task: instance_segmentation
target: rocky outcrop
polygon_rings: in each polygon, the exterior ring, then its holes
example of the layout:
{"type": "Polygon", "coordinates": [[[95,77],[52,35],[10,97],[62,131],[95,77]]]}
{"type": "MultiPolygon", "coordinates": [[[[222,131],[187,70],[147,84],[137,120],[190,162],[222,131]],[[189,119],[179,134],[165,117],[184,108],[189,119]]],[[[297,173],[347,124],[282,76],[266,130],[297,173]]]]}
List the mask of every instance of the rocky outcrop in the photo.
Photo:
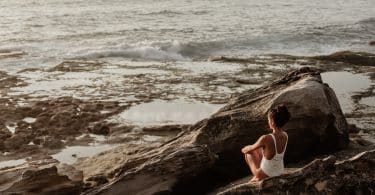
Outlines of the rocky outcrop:
{"type": "Polygon", "coordinates": [[[336,62],[342,62],[356,65],[365,66],[374,66],[375,64],[375,54],[363,52],[362,52],[341,51],[328,55],[312,57],[314,59],[327,61],[336,62]]]}
{"type": "Polygon", "coordinates": [[[69,195],[80,194],[83,182],[82,183],[83,177],[82,172],[76,170],[72,167],[67,165],[59,165],[57,160],[50,159],[44,159],[46,160],[35,161],[26,163],[22,165],[16,167],[0,170],[0,194],[48,194],[69,195]]]}
{"type": "Polygon", "coordinates": [[[217,194],[224,195],[235,195],[268,194],[371,194],[375,189],[375,171],[373,168],[375,164],[375,150],[363,152],[345,161],[336,161],[334,156],[330,156],[324,159],[318,159],[313,161],[304,167],[293,172],[276,177],[268,178],[258,183],[245,183],[230,188],[217,194]]]}
{"type": "Polygon", "coordinates": [[[286,156],[286,161],[294,161],[315,154],[328,152],[346,147],[348,142],[347,123],[342,113],[337,99],[333,90],[323,83],[319,73],[308,68],[304,68],[290,73],[283,78],[259,89],[246,91],[240,96],[232,100],[223,108],[209,118],[199,122],[173,139],[157,148],[141,151],[121,165],[117,166],[108,176],[109,180],[107,184],[92,189],[85,192],[87,194],[152,194],[157,193],[190,194],[207,192],[211,188],[250,173],[244,161],[240,149],[245,145],[253,143],[263,134],[269,133],[266,115],[269,109],[279,104],[285,104],[293,115],[286,127],[289,135],[289,141],[286,156]]]}
{"type": "Polygon", "coordinates": [[[10,100],[0,99],[0,139],[0,152],[9,152],[17,154],[20,158],[29,156],[35,153],[43,153],[43,149],[60,149],[69,144],[74,145],[78,141],[76,137],[83,134],[90,133],[105,135],[111,134],[111,126],[117,126],[114,124],[109,124],[105,121],[108,117],[119,113],[127,108],[127,106],[120,106],[118,102],[114,101],[86,101],[77,99],[70,97],[63,97],[54,99],[31,102],[26,106],[18,106],[16,101],[10,100]],[[9,131],[13,128],[13,132],[9,131]],[[62,142],[63,139],[67,142],[62,142]]]}

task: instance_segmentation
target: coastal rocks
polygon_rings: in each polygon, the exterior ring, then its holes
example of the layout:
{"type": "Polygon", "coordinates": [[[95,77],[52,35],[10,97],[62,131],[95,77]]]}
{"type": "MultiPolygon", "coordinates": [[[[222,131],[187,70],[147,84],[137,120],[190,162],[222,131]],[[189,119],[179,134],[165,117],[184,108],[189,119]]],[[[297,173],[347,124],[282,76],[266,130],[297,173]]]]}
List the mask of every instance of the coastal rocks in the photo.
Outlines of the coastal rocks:
{"type": "MultiPolygon", "coordinates": [[[[228,57],[222,56],[209,58],[210,61],[214,61],[226,63],[253,64],[274,67],[277,69],[281,64],[285,69],[289,70],[293,68],[305,66],[312,66],[318,69],[326,71],[331,71],[346,70],[349,68],[354,68],[358,72],[373,72],[372,70],[375,64],[375,54],[371,53],[362,52],[344,51],[339,51],[329,55],[313,56],[296,56],[280,54],[271,54],[265,55],[246,58],[228,57]]],[[[276,71],[277,75],[281,72],[276,71]]]]}
{"type": "Polygon", "coordinates": [[[26,55],[26,53],[21,51],[4,50],[3,50],[0,50],[0,59],[13,58],[18,58],[24,55],[26,55]]]}
{"type": "Polygon", "coordinates": [[[198,143],[205,144],[209,144],[214,151],[226,155],[239,150],[242,146],[253,143],[263,134],[269,133],[266,115],[269,109],[280,104],[286,105],[292,116],[286,127],[289,137],[288,147],[293,149],[288,150],[287,154],[287,160],[298,159],[305,157],[314,153],[320,153],[326,150],[333,150],[346,147],[348,140],[347,123],[344,117],[334,91],[326,85],[322,83],[319,73],[307,68],[303,68],[288,74],[283,78],[267,86],[254,90],[247,91],[238,97],[230,101],[225,107],[208,119],[196,124],[193,128],[200,131],[196,138],[198,143]]]}
{"type": "Polygon", "coordinates": [[[44,160],[34,161],[23,164],[16,167],[4,169],[0,170],[0,194],[5,194],[62,194],[60,195],[67,194],[72,195],[76,194],[80,194],[82,187],[82,178],[83,180],[82,172],[76,170],[72,167],[67,165],[58,165],[58,161],[51,159],[46,159],[44,160]]]}
{"type": "Polygon", "coordinates": [[[164,193],[187,194],[205,193],[215,186],[220,185],[233,179],[241,177],[248,173],[248,168],[243,159],[240,149],[244,146],[254,142],[263,134],[268,133],[267,113],[270,108],[280,104],[285,104],[293,116],[285,128],[288,130],[289,138],[286,161],[294,161],[315,154],[327,152],[345,148],[348,143],[347,123],[344,117],[334,92],[331,88],[322,82],[319,72],[306,68],[291,72],[281,79],[261,88],[247,91],[238,97],[232,100],[223,108],[209,118],[199,122],[177,136],[173,139],[157,148],[141,151],[134,157],[129,159],[108,174],[109,182],[103,186],[94,188],[85,192],[87,194],[142,194],[164,193]]]}
{"type": "Polygon", "coordinates": [[[94,125],[94,127],[93,128],[89,128],[88,131],[94,134],[103,135],[108,135],[110,132],[110,127],[107,125],[99,123],[99,124],[94,125]]]}
{"type": "Polygon", "coordinates": [[[48,71],[52,72],[53,71],[72,72],[78,72],[95,70],[100,68],[105,65],[104,64],[103,62],[93,61],[82,61],[77,60],[73,61],[65,61],[50,69],[48,71]]]}
{"type": "Polygon", "coordinates": [[[9,88],[17,86],[22,86],[26,85],[25,82],[15,76],[12,76],[3,71],[0,71],[0,94],[6,94],[6,93],[9,89],[9,88]]]}
{"type": "Polygon", "coordinates": [[[330,156],[324,159],[317,159],[300,169],[280,176],[268,178],[258,183],[246,183],[234,186],[219,193],[220,195],[263,194],[371,194],[375,189],[375,171],[373,168],[375,164],[375,150],[363,152],[349,159],[342,161],[336,161],[334,156],[330,156]]]}
{"type": "Polygon", "coordinates": [[[342,62],[356,65],[365,66],[375,66],[375,54],[363,52],[362,52],[341,51],[328,55],[323,56],[319,56],[311,57],[314,59],[327,61],[336,62],[342,62]]]}
{"type": "Polygon", "coordinates": [[[14,100],[2,103],[0,103],[0,138],[2,138],[0,142],[0,151],[6,152],[10,152],[20,157],[27,156],[28,151],[38,152],[43,152],[46,150],[52,150],[64,148],[68,144],[73,144],[77,137],[83,134],[90,133],[89,128],[94,126],[94,134],[108,135],[112,124],[108,124],[102,125],[108,117],[119,113],[127,108],[126,106],[119,106],[118,102],[112,101],[92,101],[88,102],[70,97],[62,97],[54,99],[41,101],[31,102],[27,105],[21,106],[14,104],[14,100]],[[94,124],[101,124],[99,126],[94,124]]]}

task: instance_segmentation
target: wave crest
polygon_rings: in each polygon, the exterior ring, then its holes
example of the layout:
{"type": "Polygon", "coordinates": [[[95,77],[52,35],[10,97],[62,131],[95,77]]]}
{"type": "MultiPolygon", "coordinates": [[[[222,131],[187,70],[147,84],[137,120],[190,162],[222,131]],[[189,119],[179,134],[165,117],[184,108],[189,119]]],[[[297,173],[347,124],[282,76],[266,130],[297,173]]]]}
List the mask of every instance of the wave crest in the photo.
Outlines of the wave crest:
{"type": "Polygon", "coordinates": [[[213,51],[217,50],[223,47],[220,42],[201,42],[197,43],[193,42],[184,43],[177,41],[156,41],[152,42],[148,41],[144,41],[133,44],[120,45],[116,47],[98,49],[93,51],[81,51],[78,58],[91,59],[103,58],[116,57],[123,58],[127,58],[135,60],[145,60],[168,61],[190,61],[201,58],[205,58],[210,55],[213,51]]]}

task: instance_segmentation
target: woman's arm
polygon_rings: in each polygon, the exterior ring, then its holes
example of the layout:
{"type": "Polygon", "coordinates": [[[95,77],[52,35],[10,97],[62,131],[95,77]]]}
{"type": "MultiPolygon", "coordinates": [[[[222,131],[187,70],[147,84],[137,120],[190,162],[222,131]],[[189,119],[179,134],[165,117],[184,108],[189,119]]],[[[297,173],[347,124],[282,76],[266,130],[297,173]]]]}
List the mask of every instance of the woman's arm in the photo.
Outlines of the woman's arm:
{"type": "Polygon", "coordinates": [[[262,136],[252,145],[245,146],[241,151],[245,154],[246,153],[250,153],[254,150],[255,150],[264,146],[266,136],[264,135],[262,136]]]}

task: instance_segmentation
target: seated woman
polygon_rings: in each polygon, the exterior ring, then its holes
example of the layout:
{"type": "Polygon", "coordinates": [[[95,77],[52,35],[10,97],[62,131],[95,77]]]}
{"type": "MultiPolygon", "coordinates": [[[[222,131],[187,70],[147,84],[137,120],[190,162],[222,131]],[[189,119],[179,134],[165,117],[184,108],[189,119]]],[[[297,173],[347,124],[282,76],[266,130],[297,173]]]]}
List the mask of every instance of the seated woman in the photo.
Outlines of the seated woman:
{"type": "Polygon", "coordinates": [[[262,136],[252,145],[245,146],[242,150],[246,161],[250,168],[254,176],[249,182],[259,181],[269,177],[277,176],[283,174],[284,170],[284,164],[283,159],[287,144],[288,140],[288,134],[281,128],[290,120],[290,114],[287,109],[284,105],[280,105],[275,108],[270,110],[268,114],[268,123],[272,133],[262,136]]]}

